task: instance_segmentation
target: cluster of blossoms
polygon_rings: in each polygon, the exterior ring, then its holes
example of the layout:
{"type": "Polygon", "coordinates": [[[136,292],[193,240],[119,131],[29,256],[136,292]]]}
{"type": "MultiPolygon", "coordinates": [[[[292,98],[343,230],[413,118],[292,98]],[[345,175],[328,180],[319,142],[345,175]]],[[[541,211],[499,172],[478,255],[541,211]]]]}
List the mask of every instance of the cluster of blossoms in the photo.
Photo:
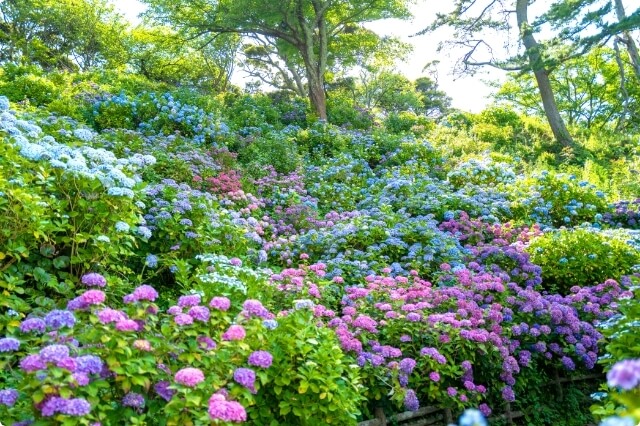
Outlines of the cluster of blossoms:
{"type": "MultiPolygon", "coordinates": [[[[258,300],[246,300],[233,321],[228,312],[232,306],[231,300],[221,296],[214,297],[205,305],[200,294],[182,295],[175,305],[163,313],[154,302],[159,296],[157,291],[149,285],[140,285],[123,298],[124,306],[122,310],[105,305],[107,281],[101,274],[88,273],[80,281],[89,288],[69,303],[74,310],[54,310],[41,317],[32,316],[22,321],[18,329],[19,335],[0,338],[0,357],[16,369],[6,377],[11,386],[0,390],[0,410],[3,420],[27,421],[51,418],[80,417],[91,422],[105,414],[110,421],[128,421],[127,415],[161,415],[148,410],[161,409],[163,417],[183,421],[198,417],[208,409],[210,419],[228,422],[242,422],[248,418],[243,405],[258,390],[257,371],[270,368],[274,357],[260,346],[265,343],[264,333],[269,328],[262,321],[275,322],[275,317],[258,300]],[[174,412],[167,403],[190,392],[200,393],[202,404],[193,404],[174,412]],[[43,395],[30,405],[31,394],[43,395]],[[229,374],[230,364],[220,361],[233,359],[233,368],[229,374]],[[113,407],[127,407],[131,410],[113,411],[113,407]],[[211,396],[211,387],[220,389],[211,396]],[[96,404],[96,396],[106,401],[96,404]],[[240,393],[234,386],[246,391],[240,393]],[[11,411],[20,404],[21,409],[11,411]]],[[[233,264],[240,265],[240,259],[233,259],[233,264]]]]}
{"type": "MultiPolygon", "coordinates": [[[[320,286],[313,311],[316,317],[334,329],[343,349],[354,356],[361,367],[374,369],[380,377],[393,377],[395,386],[399,386],[407,409],[415,409],[419,399],[449,400],[455,405],[466,406],[499,397],[507,401],[515,401],[514,387],[523,369],[554,362],[569,370],[593,368],[598,356],[598,342],[602,336],[593,325],[595,321],[606,320],[614,315],[617,298],[629,296],[614,280],[593,287],[575,288],[568,296],[548,295],[536,291],[532,285],[522,286],[511,280],[509,275],[482,270],[461,269],[457,271],[448,270],[451,286],[434,286],[414,272],[409,276],[371,275],[366,277],[363,285],[344,287],[345,294],[338,307],[320,286]],[[431,386],[428,395],[417,394],[411,389],[420,389],[424,386],[431,386]]],[[[305,276],[304,269],[292,270],[272,277],[272,281],[280,291],[293,297],[311,293],[316,286],[311,276],[305,276]]],[[[492,409],[486,404],[480,404],[481,411],[487,416],[492,409]]],[[[382,271],[390,275],[391,269],[382,271]]]]}
{"type": "Polygon", "coordinates": [[[101,120],[101,114],[108,114],[111,109],[121,110],[127,114],[131,123],[135,122],[140,123],[137,129],[148,134],[158,134],[178,132],[188,137],[196,144],[202,144],[206,142],[213,142],[228,133],[229,129],[227,125],[218,118],[198,107],[184,103],[176,99],[169,93],[158,95],[154,93],[141,93],[133,99],[123,93],[116,95],[108,95],[96,101],[93,106],[95,119],[99,124],[101,120]]]}

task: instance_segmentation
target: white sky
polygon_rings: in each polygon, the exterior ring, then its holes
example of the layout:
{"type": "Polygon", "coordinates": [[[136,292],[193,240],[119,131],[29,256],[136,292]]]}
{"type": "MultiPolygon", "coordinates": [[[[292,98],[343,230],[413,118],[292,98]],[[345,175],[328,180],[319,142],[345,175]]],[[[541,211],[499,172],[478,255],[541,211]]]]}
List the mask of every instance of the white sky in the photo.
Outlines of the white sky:
{"type": "MultiPolygon", "coordinates": [[[[367,27],[382,35],[393,35],[410,44],[415,48],[406,62],[398,64],[398,70],[412,80],[426,74],[422,70],[427,63],[436,60],[440,61],[436,68],[439,86],[453,99],[453,106],[466,111],[479,112],[490,102],[489,96],[493,90],[484,82],[504,79],[506,73],[493,68],[485,67],[474,76],[468,76],[455,79],[452,74],[452,69],[458,57],[454,51],[449,54],[436,51],[439,43],[451,37],[451,32],[445,28],[427,35],[415,37],[408,37],[422,29],[433,20],[438,12],[448,12],[451,8],[450,0],[441,0],[437,2],[430,0],[418,0],[412,10],[414,17],[412,21],[386,20],[368,24],[367,27]]],[[[137,16],[146,8],[137,0],[112,0],[120,12],[133,22],[138,22],[137,16]]],[[[623,2],[628,13],[640,7],[640,0],[624,0],[623,2]]],[[[238,70],[232,79],[235,84],[241,85],[243,80],[242,71],[238,70]]],[[[495,39],[496,45],[502,44],[500,40],[495,39]]]]}

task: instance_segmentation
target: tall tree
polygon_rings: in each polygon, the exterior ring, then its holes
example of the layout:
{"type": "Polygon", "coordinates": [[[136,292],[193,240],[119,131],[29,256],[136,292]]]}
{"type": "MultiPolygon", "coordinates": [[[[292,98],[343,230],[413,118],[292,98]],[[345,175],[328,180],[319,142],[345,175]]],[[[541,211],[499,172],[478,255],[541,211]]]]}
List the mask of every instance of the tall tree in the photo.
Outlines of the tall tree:
{"type": "Polygon", "coordinates": [[[412,0],[288,0],[266,1],[244,0],[142,0],[150,6],[148,14],[157,20],[177,27],[192,38],[211,38],[224,33],[235,33],[252,36],[261,36],[276,39],[288,45],[296,52],[304,66],[309,99],[320,119],[326,119],[326,97],[324,85],[329,56],[340,34],[355,26],[359,27],[365,23],[386,18],[409,18],[408,4],[412,0]]]}
{"type": "Polygon", "coordinates": [[[464,49],[462,57],[458,64],[459,71],[473,72],[480,66],[490,66],[509,71],[531,72],[535,77],[540,98],[544,108],[545,114],[556,140],[561,146],[568,147],[574,146],[574,142],[559,111],[549,76],[557,62],[557,50],[551,50],[550,46],[539,42],[536,37],[537,27],[530,22],[529,11],[532,0],[455,0],[453,10],[446,14],[440,14],[437,18],[422,34],[443,27],[452,27],[455,31],[454,37],[440,47],[452,46],[464,49]],[[501,48],[490,44],[487,32],[494,32],[505,41],[503,58],[496,54],[501,48]],[[522,47],[523,51],[513,52],[514,46],[522,47]],[[508,38],[517,33],[517,38],[508,38]]]}
{"type": "Polygon", "coordinates": [[[100,66],[115,68],[123,65],[126,58],[123,37],[127,29],[127,24],[114,10],[107,0],[2,0],[0,4],[0,57],[4,62],[38,64],[47,69],[75,69],[86,70],[100,66]]]}
{"type": "MultiPolygon", "coordinates": [[[[638,114],[640,106],[640,81],[629,81],[622,85],[617,84],[620,77],[616,51],[608,48],[597,48],[583,56],[578,56],[559,65],[550,76],[552,86],[562,115],[569,125],[582,127],[588,129],[615,128],[622,129],[640,121],[638,114]]],[[[511,73],[507,81],[501,85],[494,98],[500,103],[506,103],[529,115],[544,116],[544,110],[539,97],[534,77],[530,74],[523,75],[511,73]]],[[[631,65],[625,64],[623,70],[630,72],[631,65]]]]}

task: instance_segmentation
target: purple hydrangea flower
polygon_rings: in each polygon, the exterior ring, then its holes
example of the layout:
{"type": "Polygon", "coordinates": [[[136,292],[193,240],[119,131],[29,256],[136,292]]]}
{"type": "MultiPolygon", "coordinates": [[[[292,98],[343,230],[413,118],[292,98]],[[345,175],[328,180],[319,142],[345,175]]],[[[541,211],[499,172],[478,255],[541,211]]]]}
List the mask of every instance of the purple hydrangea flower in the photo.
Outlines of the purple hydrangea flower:
{"type": "Polygon", "coordinates": [[[505,401],[510,402],[514,402],[515,400],[515,394],[513,390],[510,386],[505,386],[502,390],[502,396],[505,401]]]}
{"type": "Polygon", "coordinates": [[[46,368],[46,364],[40,356],[41,355],[33,354],[29,355],[22,359],[19,365],[22,370],[26,372],[31,372],[44,369],[46,368]]]}
{"type": "Polygon", "coordinates": [[[154,387],[155,392],[161,397],[167,401],[171,400],[176,391],[169,388],[170,384],[168,381],[160,381],[155,384],[154,387]]]}
{"type": "Polygon", "coordinates": [[[39,354],[40,354],[41,359],[45,362],[57,363],[69,357],[69,347],[62,345],[50,345],[41,349],[39,354]]]}
{"type": "Polygon", "coordinates": [[[632,359],[630,360],[626,360],[616,363],[607,374],[607,381],[610,387],[619,388],[625,390],[632,390],[640,385],[640,359],[632,359]]]}
{"type": "Polygon", "coordinates": [[[156,290],[152,287],[148,285],[141,285],[134,290],[133,295],[135,301],[147,300],[148,301],[155,301],[159,296],[156,290]]]}
{"type": "Polygon", "coordinates": [[[53,310],[46,315],[44,320],[46,325],[50,328],[56,330],[65,327],[71,328],[75,325],[76,321],[75,317],[72,312],[65,310],[53,310]]]}
{"type": "Polygon", "coordinates": [[[193,324],[194,320],[194,319],[191,315],[185,314],[179,314],[174,317],[174,319],[175,323],[179,325],[188,325],[193,324]]]}
{"type": "Polygon", "coordinates": [[[14,338],[8,337],[0,339],[0,352],[11,352],[16,351],[19,349],[20,345],[20,341],[14,338]]]}
{"type": "Polygon", "coordinates": [[[256,393],[255,384],[256,375],[253,370],[246,368],[239,368],[234,371],[233,377],[235,381],[246,388],[250,390],[252,393],[256,393]]]}
{"type": "Polygon", "coordinates": [[[410,358],[403,358],[399,363],[399,367],[401,371],[408,375],[410,375],[415,367],[416,366],[416,362],[414,359],[410,358]]]}
{"type": "Polygon", "coordinates": [[[105,278],[101,275],[97,273],[89,273],[84,275],[83,275],[81,279],[81,282],[87,286],[92,286],[105,287],[107,283],[105,278]]]}
{"type": "Polygon", "coordinates": [[[10,407],[12,407],[18,399],[19,395],[18,391],[14,389],[2,389],[4,390],[0,390],[0,404],[10,407]]]}
{"type": "Polygon", "coordinates": [[[46,328],[45,321],[39,318],[28,318],[21,323],[20,327],[20,331],[24,333],[34,332],[40,334],[45,332],[46,328]]]}
{"type": "Polygon", "coordinates": [[[271,315],[267,309],[263,306],[261,302],[257,300],[253,300],[249,299],[244,302],[243,307],[244,313],[249,317],[259,317],[265,319],[269,319],[271,315]]]}
{"type": "Polygon", "coordinates": [[[86,355],[75,358],[76,367],[76,371],[85,373],[90,374],[98,374],[102,371],[104,364],[102,360],[98,356],[92,355],[86,355]]]}
{"type": "Polygon", "coordinates": [[[193,295],[189,295],[181,296],[178,301],[178,306],[183,308],[192,306],[196,306],[200,304],[201,300],[201,296],[196,294],[191,294],[193,295]]]}
{"type": "Polygon", "coordinates": [[[418,399],[414,390],[410,389],[408,389],[405,394],[404,400],[404,404],[405,408],[409,411],[415,411],[419,409],[419,403],[418,399]]]}
{"type": "Polygon", "coordinates": [[[260,367],[262,368],[266,368],[270,367],[273,361],[273,356],[269,352],[265,351],[255,351],[249,356],[248,360],[248,364],[254,366],[260,367]]]}
{"type": "Polygon", "coordinates": [[[208,321],[210,316],[210,312],[208,308],[204,306],[194,306],[189,310],[188,314],[194,319],[199,321],[204,322],[208,321]]]}
{"type": "Polygon", "coordinates": [[[140,394],[133,392],[129,392],[123,397],[122,401],[122,405],[135,408],[140,408],[144,407],[145,403],[144,397],[140,394]]]}

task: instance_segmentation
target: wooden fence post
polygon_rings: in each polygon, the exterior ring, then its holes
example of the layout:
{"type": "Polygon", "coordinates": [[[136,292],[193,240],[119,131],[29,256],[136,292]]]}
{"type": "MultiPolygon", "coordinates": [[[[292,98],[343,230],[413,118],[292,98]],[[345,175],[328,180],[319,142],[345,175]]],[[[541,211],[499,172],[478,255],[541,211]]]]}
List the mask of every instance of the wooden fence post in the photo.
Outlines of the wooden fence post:
{"type": "Polygon", "coordinates": [[[453,418],[452,411],[448,408],[447,408],[444,410],[445,420],[447,424],[448,425],[452,423],[453,423],[453,418]]]}
{"type": "Polygon", "coordinates": [[[506,405],[506,409],[505,413],[507,422],[507,425],[512,426],[513,424],[513,420],[512,415],[511,406],[509,402],[507,402],[506,405]]]}
{"type": "Polygon", "coordinates": [[[380,426],[387,426],[387,420],[383,410],[381,407],[377,407],[374,411],[375,418],[379,420],[379,422],[380,426]]]}

